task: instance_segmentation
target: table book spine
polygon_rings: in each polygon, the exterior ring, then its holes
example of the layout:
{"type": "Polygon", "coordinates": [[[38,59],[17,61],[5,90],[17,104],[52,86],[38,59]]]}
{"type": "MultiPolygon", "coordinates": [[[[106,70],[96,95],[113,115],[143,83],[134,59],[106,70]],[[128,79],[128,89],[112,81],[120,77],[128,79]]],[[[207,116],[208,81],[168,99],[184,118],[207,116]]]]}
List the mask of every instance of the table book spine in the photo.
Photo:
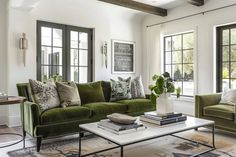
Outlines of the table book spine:
{"type": "Polygon", "coordinates": [[[140,120],[143,121],[159,125],[161,126],[162,125],[166,125],[179,122],[185,121],[188,119],[186,118],[188,117],[184,116],[173,118],[161,120],[156,120],[150,119],[144,116],[140,116],[140,120]]]}

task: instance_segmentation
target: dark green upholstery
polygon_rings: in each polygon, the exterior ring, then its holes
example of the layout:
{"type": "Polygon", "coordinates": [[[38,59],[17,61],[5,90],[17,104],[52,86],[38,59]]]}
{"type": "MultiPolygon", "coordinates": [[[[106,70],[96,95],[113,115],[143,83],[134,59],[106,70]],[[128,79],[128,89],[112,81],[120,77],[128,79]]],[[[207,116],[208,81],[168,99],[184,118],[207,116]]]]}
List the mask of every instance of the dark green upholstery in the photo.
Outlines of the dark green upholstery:
{"type": "Polygon", "coordinates": [[[27,100],[28,101],[32,102],[31,92],[30,91],[30,87],[29,83],[21,83],[17,84],[18,95],[20,96],[24,96],[27,100]]]}
{"type": "Polygon", "coordinates": [[[123,100],[117,101],[117,102],[127,105],[128,109],[127,111],[128,113],[143,112],[155,110],[155,105],[153,105],[149,99],[131,99],[129,100],[123,100]]]}
{"type": "Polygon", "coordinates": [[[234,106],[230,105],[229,105],[220,104],[216,105],[204,107],[203,112],[204,110],[203,115],[215,117],[224,119],[228,120],[232,120],[233,122],[234,118],[234,106]]]}
{"type": "Polygon", "coordinates": [[[40,125],[40,118],[39,116],[41,112],[39,106],[36,104],[32,102],[28,102],[28,101],[21,105],[21,114],[23,112],[24,112],[24,122],[25,131],[31,135],[34,135],[34,130],[37,125],[40,125]],[[23,107],[22,105],[24,105],[24,111],[23,111],[23,107]]]}
{"type": "Polygon", "coordinates": [[[109,102],[110,101],[111,93],[111,87],[110,82],[106,81],[101,81],[101,83],[103,90],[104,97],[106,102],[109,102]]]}
{"type": "Polygon", "coordinates": [[[195,116],[199,118],[207,119],[215,121],[215,124],[216,128],[232,132],[236,133],[236,117],[235,119],[236,113],[236,108],[233,106],[224,104],[220,104],[221,97],[221,93],[215,93],[217,94],[200,95],[196,95],[195,98],[195,116]]]}
{"type": "Polygon", "coordinates": [[[92,112],[92,117],[97,118],[105,118],[106,116],[106,115],[114,113],[126,113],[127,111],[127,106],[123,104],[117,103],[99,102],[97,103],[91,103],[83,105],[85,107],[89,108],[92,112]]]}
{"type": "Polygon", "coordinates": [[[61,108],[61,107],[50,109],[45,111],[41,114],[40,119],[42,125],[52,124],[66,122],[76,120],[80,120],[89,119],[91,113],[90,109],[86,108],[87,107],[75,106],[69,106],[71,107],[61,108]]]}
{"type": "Polygon", "coordinates": [[[24,103],[24,111],[22,105],[21,111],[25,116],[24,121],[25,131],[32,136],[37,138],[37,150],[39,150],[41,143],[42,138],[50,138],[50,137],[68,134],[74,133],[78,133],[79,125],[84,123],[95,122],[105,118],[108,114],[115,113],[121,113],[128,114],[134,116],[138,116],[142,114],[147,111],[155,110],[155,105],[152,105],[149,99],[142,99],[124,100],[117,102],[109,102],[110,98],[111,91],[110,82],[102,81],[97,82],[82,84],[77,84],[79,92],[81,98],[82,106],[73,106],[65,108],[55,108],[47,110],[43,112],[40,109],[38,105],[32,102],[30,89],[28,83],[18,84],[17,85],[18,92],[19,96],[27,97],[28,101],[24,103]]]}
{"type": "Polygon", "coordinates": [[[93,83],[77,84],[77,85],[79,92],[81,100],[81,104],[84,104],[96,102],[105,102],[105,100],[102,87],[101,84],[101,82],[93,82],[93,83]]]}

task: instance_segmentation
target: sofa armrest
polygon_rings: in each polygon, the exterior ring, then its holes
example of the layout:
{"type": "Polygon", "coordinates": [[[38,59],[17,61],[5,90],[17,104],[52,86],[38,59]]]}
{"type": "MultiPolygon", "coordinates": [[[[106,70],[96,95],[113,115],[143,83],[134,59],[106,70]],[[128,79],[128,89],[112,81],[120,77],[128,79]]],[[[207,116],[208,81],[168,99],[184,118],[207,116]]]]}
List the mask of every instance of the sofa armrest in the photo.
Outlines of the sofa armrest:
{"type": "Polygon", "coordinates": [[[207,106],[211,106],[214,105],[219,104],[219,103],[221,99],[221,93],[214,93],[216,94],[200,95],[195,95],[195,116],[198,117],[202,117],[203,115],[203,108],[207,106]]]}
{"type": "Polygon", "coordinates": [[[40,110],[39,106],[35,103],[27,101],[28,102],[24,102],[21,106],[21,115],[22,115],[24,111],[24,126],[26,132],[32,136],[34,136],[34,130],[37,125],[39,125],[40,121],[39,120],[40,110]],[[24,109],[23,111],[23,106],[24,105],[24,109]]]}

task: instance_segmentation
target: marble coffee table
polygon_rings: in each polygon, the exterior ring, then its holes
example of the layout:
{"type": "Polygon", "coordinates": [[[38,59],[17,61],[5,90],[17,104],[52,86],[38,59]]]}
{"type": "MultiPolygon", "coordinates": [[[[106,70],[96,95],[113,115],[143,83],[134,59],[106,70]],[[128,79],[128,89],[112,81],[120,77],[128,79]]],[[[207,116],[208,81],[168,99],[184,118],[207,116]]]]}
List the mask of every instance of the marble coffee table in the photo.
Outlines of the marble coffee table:
{"type": "Polygon", "coordinates": [[[139,131],[121,135],[117,135],[113,133],[97,127],[98,122],[79,125],[79,135],[80,133],[79,142],[79,157],[83,157],[115,149],[119,148],[120,150],[120,156],[123,157],[124,155],[124,147],[130,145],[158,138],[165,136],[173,136],[179,138],[209,147],[209,149],[204,151],[197,154],[193,154],[192,156],[197,156],[206,153],[215,149],[215,125],[214,121],[207,120],[188,116],[186,121],[184,123],[180,123],[163,127],[162,127],[148,123],[143,123],[147,128],[147,129],[139,131]],[[85,132],[89,132],[93,134],[111,142],[115,144],[116,146],[114,147],[98,151],[87,154],[81,154],[81,150],[82,144],[81,140],[82,136],[82,132],[85,132]],[[174,134],[194,129],[196,130],[201,127],[208,127],[212,128],[212,144],[210,145],[194,141],[176,135],[174,134]]]}

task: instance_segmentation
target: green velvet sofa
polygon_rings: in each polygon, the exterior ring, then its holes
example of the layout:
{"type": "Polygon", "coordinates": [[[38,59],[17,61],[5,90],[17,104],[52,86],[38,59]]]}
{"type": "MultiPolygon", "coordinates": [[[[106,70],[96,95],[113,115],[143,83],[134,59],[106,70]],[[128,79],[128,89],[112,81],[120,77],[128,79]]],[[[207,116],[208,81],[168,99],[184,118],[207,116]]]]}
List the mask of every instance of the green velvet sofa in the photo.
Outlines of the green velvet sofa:
{"type": "Polygon", "coordinates": [[[201,118],[215,121],[215,124],[216,128],[227,131],[236,133],[236,110],[235,106],[231,105],[224,104],[220,104],[221,97],[221,93],[215,93],[217,94],[200,95],[196,95],[195,98],[195,116],[201,118]]]}
{"type": "MultiPolygon", "coordinates": [[[[95,122],[105,118],[108,114],[115,113],[121,113],[136,116],[143,114],[145,112],[155,110],[155,105],[152,104],[149,99],[138,99],[122,100],[115,102],[109,102],[110,98],[111,92],[110,82],[100,81],[102,87],[102,91],[106,102],[96,102],[88,103],[89,101],[86,94],[80,95],[82,104],[81,106],[73,106],[65,108],[59,107],[47,110],[42,112],[37,104],[32,101],[31,95],[30,88],[28,83],[21,83],[17,84],[17,88],[19,96],[23,96],[27,98],[28,101],[24,103],[24,112],[21,106],[21,113],[25,112],[24,113],[24,124],[25,129],[24,134],[28,133],[28,134],[37,139],[37,151],[40,151],[40,148],[42,139],[45,139],[57,136],[65,135],[69,134],[78,133],[78,125],[91,122],[95,122]]],[[[89,89],[91,82],[86,84],[77,84],[80,93],[87,93],[84,92],[86,85],[89,89]]],[[[92,101],[96,101],[95,97],[92,101]]]]}

